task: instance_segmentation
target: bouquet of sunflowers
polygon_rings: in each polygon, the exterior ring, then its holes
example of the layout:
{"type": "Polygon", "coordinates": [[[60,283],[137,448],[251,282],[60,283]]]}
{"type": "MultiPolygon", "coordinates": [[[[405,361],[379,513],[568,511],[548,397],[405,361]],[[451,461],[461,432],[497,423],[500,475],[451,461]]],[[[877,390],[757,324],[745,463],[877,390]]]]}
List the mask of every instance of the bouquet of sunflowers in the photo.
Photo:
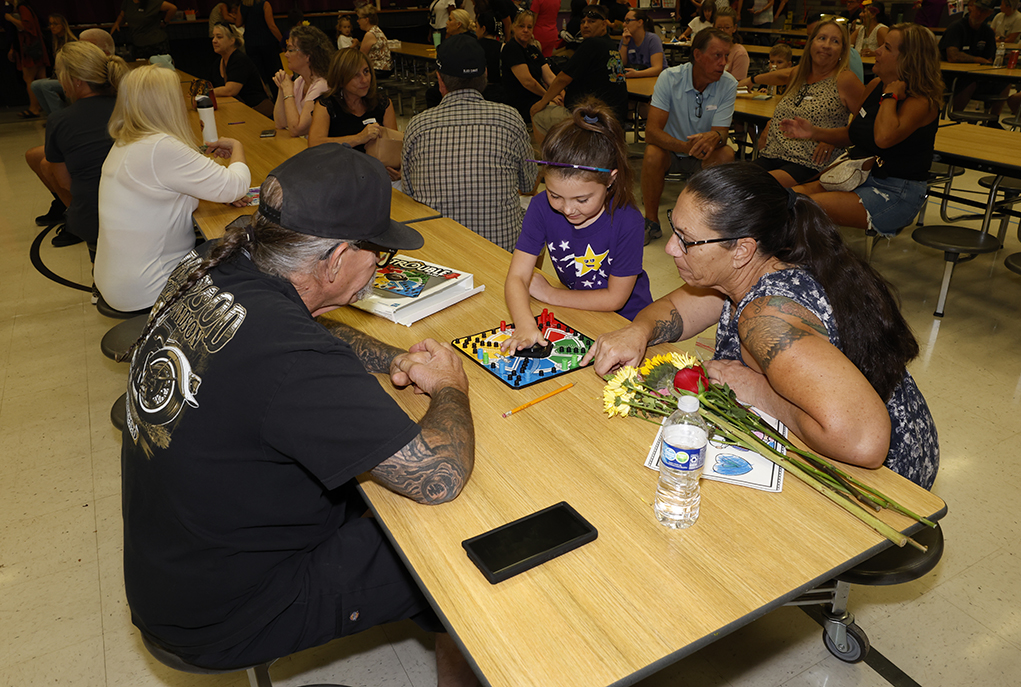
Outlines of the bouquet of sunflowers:
{"type": "Polygon", "coordinates": [[[603,394],[604,410],[609,417],[637,417],[656,424],[676,410],[678,397],[685,394],[697,395],[700,401],[700,413],[716,432],[713,441],[739,446],[765,456],[899,546],[910,544],[923,551],[925,547],[890,526],[868,511],[879,512],[886,507],[934,528],[934,523],[916,514],[812,452],[797,447],[736,399],[736,395],[729,386],[710,383],[697,359],[684,353],[671,353],[646,359],[638,368],[626,366],[607,376],[603,394]],[[773,447],[767,437],[786,449],[786,454],[773,447]]]}

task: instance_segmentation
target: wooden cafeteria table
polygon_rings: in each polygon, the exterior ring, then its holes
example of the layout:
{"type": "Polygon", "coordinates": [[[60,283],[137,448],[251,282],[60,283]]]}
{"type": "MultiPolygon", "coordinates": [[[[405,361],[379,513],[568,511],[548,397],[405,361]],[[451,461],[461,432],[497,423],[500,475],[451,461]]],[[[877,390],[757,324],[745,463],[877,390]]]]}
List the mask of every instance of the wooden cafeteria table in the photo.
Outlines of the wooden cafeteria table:
{"type": "MultiPolygon", "coordinates": [[[[795,479],[788,479],[780,495],[703,481],[701,519],[690,530],[669,530],[656,522],[652,505],[658,475],[642,465],[657,429],[637,419],[608,419],[602,411],[602,380],[587,369],[519,391],[511,390],[472,362],[464,360],[476,430],[475,471],[461,496],[442,507],[416,504],[363,477],[360,485],[380,523],[484,683],[496,687],[624,685],[650,674],[712,642],[886,547],[886,540],[795,479]],[[498,585],[490,585],[465,555],[461,541],[565,499],[599,530],[598,540],[498,585]],[[575,387],[506,420],[500,414],[568,382],[575,387]]],[[[349,307],[328,315],[402,348],[429,336],[444,342],[509,321],[502,290],[510,255],[447,218],[416,225],[426,238],[424,249],[407,254],[474,273],[487,290],[407,328],[349,307]]],[[[947,510],[940,499],[884,468],[874,471],[846,468],[919,512],[939,519],[947,510]]],[[[556,307],[556,317],[592,337],[626,324],[618,315],[556,307]]],[[[382,383],[413,418],[424,414],[428,400],[407,390],[395,390],[382,383]]],[[[910,523],[898,515],[884,514],[884,519],[903,531],[910,523]]],[[[676,349],[665,344],[650,350],[650,355],[676,349]]],[[[544,306],[533,301],[534,313],[544,306]]]]}

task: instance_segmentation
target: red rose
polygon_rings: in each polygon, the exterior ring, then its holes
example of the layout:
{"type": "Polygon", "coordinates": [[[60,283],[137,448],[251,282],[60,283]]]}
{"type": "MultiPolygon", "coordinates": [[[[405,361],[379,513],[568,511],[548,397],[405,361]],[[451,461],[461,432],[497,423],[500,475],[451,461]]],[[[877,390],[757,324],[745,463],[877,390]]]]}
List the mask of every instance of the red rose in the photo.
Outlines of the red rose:
{"type": "Polygon", "coordinates": [[[674,385],[675,389],[689,391],[696,394],[701,391],[699,387],[701,381],[702,389],[708,388],[709,382],[701,366],[693,366],[695,367],[686,368],[679,370],[674,377],[674,385]]]}

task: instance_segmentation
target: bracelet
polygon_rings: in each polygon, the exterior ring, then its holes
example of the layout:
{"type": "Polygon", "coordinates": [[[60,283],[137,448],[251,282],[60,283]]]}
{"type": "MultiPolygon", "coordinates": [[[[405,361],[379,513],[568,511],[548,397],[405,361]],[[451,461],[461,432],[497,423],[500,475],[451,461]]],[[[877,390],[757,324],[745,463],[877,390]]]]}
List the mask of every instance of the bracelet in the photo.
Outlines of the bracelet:
{"type": "Polygon", "coordinates": [[[895,101],[899,101],[899,97],[895,93],[891,92],[883,92],[880,97],[880,103],[887,99],[891,99],[895,101]]]}
{"type": "Polygon", "coordinates": [[[296,96],[292,95],[284,95],[284,100],[291,99],[292,99],[296,96]]]}
{"type": "Polygon", "coordinates": [[[758,75],[757,74],[752,77],[751,78],[751,83],[753,86],[758,85],[759,85],[755,80],[755,79],[758,75]]]}

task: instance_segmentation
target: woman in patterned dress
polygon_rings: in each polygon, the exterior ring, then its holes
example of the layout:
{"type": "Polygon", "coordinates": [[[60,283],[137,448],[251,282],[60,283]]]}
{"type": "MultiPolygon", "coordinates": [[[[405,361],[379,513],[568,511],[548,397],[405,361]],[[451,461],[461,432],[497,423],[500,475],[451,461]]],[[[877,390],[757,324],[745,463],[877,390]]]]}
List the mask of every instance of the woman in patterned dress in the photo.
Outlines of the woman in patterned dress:
{"type": "Polygon", "coordinates": [[[806,50],[799,65],[786,69],[763,73],[740,81],[738,85],[753,88],[762,85],[786,86],[786,92],[776,106],[773,118],[764,133],[766,143],[755,162],[768,171],[786,188],[812,180],[831,161],[837,151],[831,144],[787,138],[780,129],[779,122],[796,117],[801,117],[822,128],[838,128],[846,125],[856,103],[861,101],[864,85],[848,68],[850,40],[844,24],[831,19],[818,22],[809,37],[806,50]]]}
{"type": "Polygon", "coordinates": [[[627,328],[601,336],[586,358],[595,358],[595,371],[602,375],[619,366],[640,364],[648,346],[693,337],[718,324],[715,358],[704,366],[710,381],[728,384],[741,399],[780,419],[812,449],[835,460],[870,468],[886,467],[929,489],[938,471],[939,451],[936,429],[927,405],[905,365],[918,355],[919,347],[884,279],[843,243],[836,226],[815,202],[782,186],[763,169],[747,163],[732,163],[707,169],[692,177],[680,195],[671,215],[673,234],[666,248],[686,284],[644,309],[627,328]]]}
{"type": "Polygon", "coordinates": [[[378,25],[378,17],[375,7],[368,5],[364,5],[356,10],[358,25],[365,33],[359,48],[367,57],[375,73],[377,79],[387,78],[393,73],[393,63],[387,39],[383,32],[378,25]]]}

